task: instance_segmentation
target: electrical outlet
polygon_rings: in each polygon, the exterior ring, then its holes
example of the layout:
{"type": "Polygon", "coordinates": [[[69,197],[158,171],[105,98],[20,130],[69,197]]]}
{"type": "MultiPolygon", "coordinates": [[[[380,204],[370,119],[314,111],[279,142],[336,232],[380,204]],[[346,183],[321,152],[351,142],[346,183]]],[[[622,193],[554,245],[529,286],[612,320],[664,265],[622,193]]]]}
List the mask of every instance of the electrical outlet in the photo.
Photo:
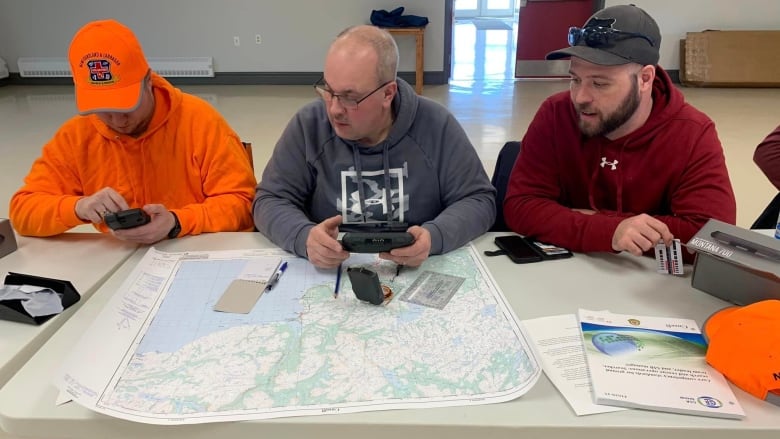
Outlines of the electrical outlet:
{"type": "Polygon", "coordinates": [[[260,34],[256,34],[255,37],[255,41],[258,45],[262,43],[262,38],[260,34]]]}
{"type": "Polygon", "coordinates": [[[233,43],[235,47],[239,47],[240,45],[240,40],[239,36],[234,36],[233,39],[233,43]]]}

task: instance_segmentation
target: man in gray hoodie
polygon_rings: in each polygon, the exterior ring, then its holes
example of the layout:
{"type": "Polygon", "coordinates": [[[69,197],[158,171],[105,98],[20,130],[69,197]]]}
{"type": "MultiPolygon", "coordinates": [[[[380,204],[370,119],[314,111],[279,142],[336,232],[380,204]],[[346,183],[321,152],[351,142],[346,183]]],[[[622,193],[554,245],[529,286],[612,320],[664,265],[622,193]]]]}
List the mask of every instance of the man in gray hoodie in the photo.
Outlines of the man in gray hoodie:
{"type": "Polygon", "coordinates": [[[418,266],[430,255],[451,251],[486,232],[495,220],[495,191],[473,147],[461,126],[446,108],[426,98],[417,96],[409,84],[397,77],[398,50],[394,40],[387,32],[373,26],[356,26],[343,31],[332,44],[326,56],[323,78],[314,86],[321,99],[304,106],[289,123],[278,142],[257,188],[253,208],[254,221],[259,231],[280,247],[308,259],[316,266],[325,268],[336,267],[350,255],[336,239],[339,231],[407,231],[416,239],[412,245],[380,254],[382,258],[404,265],[418,266]]]}

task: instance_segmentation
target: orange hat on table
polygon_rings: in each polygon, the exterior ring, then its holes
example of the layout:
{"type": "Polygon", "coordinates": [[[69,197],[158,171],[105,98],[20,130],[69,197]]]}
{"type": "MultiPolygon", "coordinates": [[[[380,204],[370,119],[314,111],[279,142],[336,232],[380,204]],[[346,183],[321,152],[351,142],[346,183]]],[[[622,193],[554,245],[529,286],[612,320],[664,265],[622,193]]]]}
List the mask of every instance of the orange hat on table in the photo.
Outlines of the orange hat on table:
{"type": "Polygon", "coordinates": [[[742,307],[730,307],[717,312],[710,317],[705,324],[705,333],[709,340],[706,359],[709,364],[722,373],[732,382],[743,390],[763,400],[769,400],[776,404],[780,404],[780,300],[766,300],[742,307]]]}
{"type": "Polygon", "coordinates": [[[69,49],[69,60],[75,86],[76,104],[80,114],[108,111],[113,112],[127,112],[135,110],[140,103],[143,81],[148,71],[149,67],[139,42],[131,30],[115,20],[101,20],[88,23],[75,34],[69,49]]]}

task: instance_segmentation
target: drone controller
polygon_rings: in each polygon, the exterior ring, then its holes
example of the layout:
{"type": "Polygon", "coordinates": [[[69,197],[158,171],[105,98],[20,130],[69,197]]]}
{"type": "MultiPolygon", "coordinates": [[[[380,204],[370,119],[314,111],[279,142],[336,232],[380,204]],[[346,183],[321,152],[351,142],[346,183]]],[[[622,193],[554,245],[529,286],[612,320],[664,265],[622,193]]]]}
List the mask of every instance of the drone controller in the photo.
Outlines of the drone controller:
{"type": "Polygon", "coordinates": [[[350,252],[357,253],[374,253],[387,252],[393,249],[408,246],[414,243],[414,238],[410,233],[404,232],[374,232],[357,233],[347,232],[342,238],[341,243],[344,249],[350,252]]]}

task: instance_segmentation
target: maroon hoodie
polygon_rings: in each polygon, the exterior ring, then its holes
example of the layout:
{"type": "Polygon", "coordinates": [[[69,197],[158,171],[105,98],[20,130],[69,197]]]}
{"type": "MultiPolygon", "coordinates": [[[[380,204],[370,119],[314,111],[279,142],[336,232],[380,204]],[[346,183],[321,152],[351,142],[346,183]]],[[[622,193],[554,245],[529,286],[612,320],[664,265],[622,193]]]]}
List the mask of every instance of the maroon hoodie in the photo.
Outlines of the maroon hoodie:
{"type": "Polygon", "coordinates": [[[685,102],[682,93],[675,88],[666,72],[657,66],[653,90],[653,110],[644,125],[630,134],[614,140],[601,136],[590,138],[583,136],[578,127],[577,116],[568,92],[554,94],[541,105],[522,142],[522,148],[511,175],[504,205],[506,223],[513,231],[580,252],[612,251],[612,236],[622,220],[645,212],[664,222],[674,236],[685,244],[711,217],[734,225],[736,218],[736,204],[721,145],[713,122],[704,114],[685,102]],[[595,216],[574,212],[573,208],[595,210],[595,216]]]}

